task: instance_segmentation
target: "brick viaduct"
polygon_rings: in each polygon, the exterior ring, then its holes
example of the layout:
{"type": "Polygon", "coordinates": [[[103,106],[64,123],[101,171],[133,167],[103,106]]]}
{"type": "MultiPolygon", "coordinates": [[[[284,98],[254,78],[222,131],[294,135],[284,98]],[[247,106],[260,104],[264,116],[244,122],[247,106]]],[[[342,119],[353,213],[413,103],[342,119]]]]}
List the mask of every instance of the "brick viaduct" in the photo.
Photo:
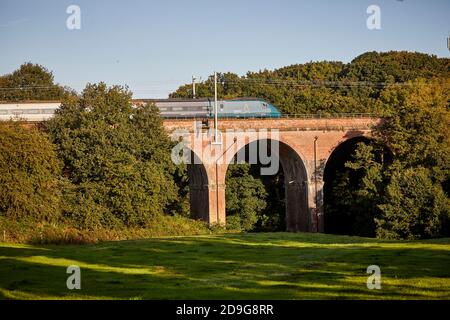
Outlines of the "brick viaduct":
{"type": "Polygon", "coordinates": [[[357,118],[320,118],[254,119],[219,119],[220,144],[213,144],[213,129],[202,129],[199,123],[192,120],[164,120],[164,126],[169,134],[189,151],[190,164],[188,166],[191,214],[195,218],[201,219],[211,224],[224,224],[226,220],[225,203],[225,179],[228,165],[246,149],[250,149],[262,141],[271,141],[270,145],[277,144],[278,148],[274,155],[277,159],[284,174],[286,207],[286,221],[287,231],[324,232],[323,201],[323,177],[324,169],[331,154],[342,143],[358,137],[370,137],[372,128],[380,123],[382,119],[359,117],[357,118]]]}

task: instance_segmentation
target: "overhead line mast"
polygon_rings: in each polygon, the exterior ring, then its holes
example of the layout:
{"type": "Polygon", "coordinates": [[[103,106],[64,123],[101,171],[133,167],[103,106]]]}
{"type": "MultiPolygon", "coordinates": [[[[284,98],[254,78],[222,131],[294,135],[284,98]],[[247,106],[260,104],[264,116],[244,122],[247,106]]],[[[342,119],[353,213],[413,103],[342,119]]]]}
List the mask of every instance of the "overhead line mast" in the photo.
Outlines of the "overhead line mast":
{"type": "Polygon", "coordinates": [[[192,85],[193,99],[196,99],[196,82],[197,78],[193,76],[192,77],[192,85]]]}
{"type": "Polygon", "coordinates": [[[217,83],[217,72],[214,72],[214,141],[211,143],[214,145],[220,145],[221,143],[220,139],[218,139],[219,132],[218,131],[218,102],[217,83]]]}
{"type": "Polygon", "coordinates": [[[215,122],[215,142],[217,143],[218,125],[218,110],[217,91],[217,72],[214,72],[214,91],[215,97],[214,104],[215,112],[214,116],[215,122]]]}

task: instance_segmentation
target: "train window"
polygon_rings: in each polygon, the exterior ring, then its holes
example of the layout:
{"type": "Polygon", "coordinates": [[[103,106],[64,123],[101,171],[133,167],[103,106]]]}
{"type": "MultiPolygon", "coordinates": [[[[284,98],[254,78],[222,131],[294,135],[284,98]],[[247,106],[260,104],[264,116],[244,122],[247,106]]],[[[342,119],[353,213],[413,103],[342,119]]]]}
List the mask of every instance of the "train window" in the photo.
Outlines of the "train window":
{"type": "Polygon", "coordinates": [[[12,114],[16,115],[25,113],[23,111],[23,110],[14,110],[13,109],[12,114]]]}
{"type": "Polygon", "coordinates": [[[173,106],[172,111],[181,111],[184,109],[181,107],[174,107],[173,106]]]}
{"type": "Polygon", "coordinates": [[[159,107],[160,111],[167,111],[167,108],[165,107],[160,107],[160,109],[159,107]]]}
{"type": "Polygon", "coordinates": [[[7,115],[9,113],[8,110],[0,110],[0,115],[7,115]]]}
{"type": "Polygon", "coordinates": [[[42,112],[44,114],[54,114],[55,110],[53,109],[43,109],[42,112]]]}
{"type": "Polygon", "coordinates": [[[224,109],[224,104],[220,104],[220,110],[223,111],[224,109]]]}

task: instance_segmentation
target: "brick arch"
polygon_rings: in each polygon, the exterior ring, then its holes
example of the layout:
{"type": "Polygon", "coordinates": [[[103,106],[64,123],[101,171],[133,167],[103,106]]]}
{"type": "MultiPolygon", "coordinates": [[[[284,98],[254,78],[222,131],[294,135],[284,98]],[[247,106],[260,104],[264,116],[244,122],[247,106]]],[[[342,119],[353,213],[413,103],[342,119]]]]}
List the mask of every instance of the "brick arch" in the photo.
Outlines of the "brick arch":
{"type": "Polygon", "coordinates": [[[283,170],[284,175],[285,195],[286,206],[285,204],[286,227],[287,231],[301,231],[305,232],[309,231],[311,227],[310,214],[308,206],[308,176],[305,162],[300,154],[285,142],[271,138],[265,139],[253,139],[249,141],[233,154],[232,157],[227,159],[224,172],[226,174],[230,163],[240,152],[244,152],[253,145],[266,142],[269,147],[269,140],[273,145],[274,141],[278,146],[272,155],[274,160],[278,162],[278,170],[283,170]]]}

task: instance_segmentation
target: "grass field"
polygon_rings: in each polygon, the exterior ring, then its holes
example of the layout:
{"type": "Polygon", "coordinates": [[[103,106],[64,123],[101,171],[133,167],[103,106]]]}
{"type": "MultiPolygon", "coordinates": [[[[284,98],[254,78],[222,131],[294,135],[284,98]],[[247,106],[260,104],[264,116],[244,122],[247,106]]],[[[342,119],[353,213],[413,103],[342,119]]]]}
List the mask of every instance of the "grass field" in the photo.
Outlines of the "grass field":
{"type": "Polygon", "coordinates": [[[443,239],[427,241],[384,241],[353,237],[298,233],[261,233],[169,238],[160,238],[147,240],[108,242],[95,245],[35,246],[0,243],[0,297],[4,299],[450,299],[450,239],[443,239]],[[68,290],[66,286],[66,268],[70,265],[78,265],[81,269],[81,290],[68,290]],[[374,264],[381,267],[381,290],[368,290],[366,284],[367,278],[366,267],[374,264]]]}

